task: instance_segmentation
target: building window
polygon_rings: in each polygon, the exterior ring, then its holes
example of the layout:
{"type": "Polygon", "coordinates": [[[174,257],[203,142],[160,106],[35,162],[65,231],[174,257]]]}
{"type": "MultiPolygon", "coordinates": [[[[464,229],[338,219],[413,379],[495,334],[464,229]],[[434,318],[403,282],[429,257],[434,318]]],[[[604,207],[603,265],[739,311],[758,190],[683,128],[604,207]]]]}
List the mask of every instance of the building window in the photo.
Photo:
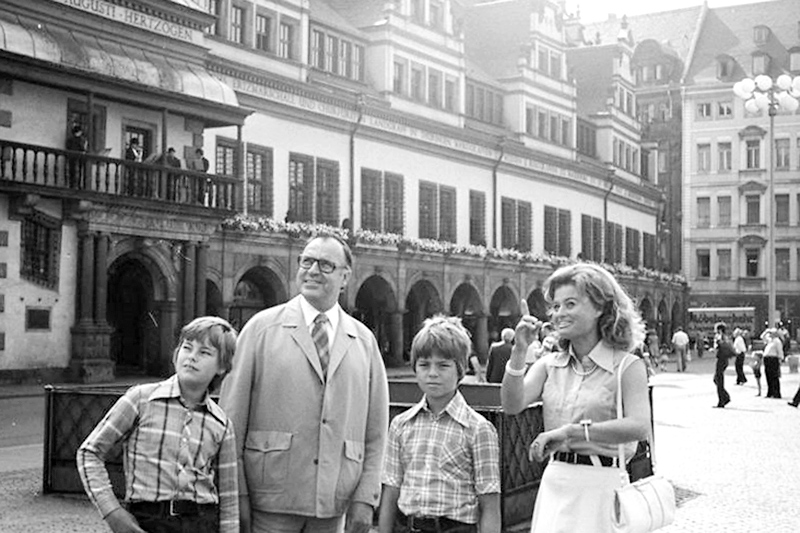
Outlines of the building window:
{"type": "Polygon", "coordinates": [[[382,176],[380,171],[362,168],[361,175],[361,224],[364,229],[378,232],[382,232],[381,213],[382,187],[382,176]]]}
{"type": "Polygon", "coordinates": [[[790,139],[775,139],[775,169],[789,170],[790,166],[790,139]]]}
{"type": "Polygon", "coordinates": [[[331,35],[325,35],[324,56],[324,63],[323,68],[328,72],[336,72],[338,68],[337,62],[338,58],[337,52],[338,50],[338,38],[331,35]]]}
{"type": "Polygon", "coordinates": [[[718,118],[722,119],[733,118],[733,107],[732,102],[726,101],[728,102],[718,102],[718,109],[717,107],[718,118]]]}
{"type": "Polygon", "coordinates": [[[244,8],[233,6],[232,5],[230,13],[230,25],[228,38],[229,40],[240,44],[244,43],[243,29],[244,21],[244,8]]]}
{"type": "Polygon", "coordinates": [[[730,227],[732,222],[731,217],[731,196],[722,196],[717,198],[718,208],[718,227],[730,227]]]}
{"type": "Polygon", "coordinates": [[[718,171],[722,172],[726,171],[730,171],[732,168],[732,146],[730,142],[726,142],[724,143],[718,143],[718,171]]]}
{"type": "Polygon", "coordinates": [[[322,70],[326,70],[326,36],[322,31],[316,30],[312,30],[311,47],[311,66],[322,70]]]}
{"type": "Polygon", "coordinates": [[[756,195],[747,195],[745,199],[746,203],[746,224],[751,225],[757,225],[761,223],[760,216],[760,197],[756,195]]]}
{"type": "Polygon", "coordinates": [[[550,206],[544,206],[544,247],[545,251],[553,255],[568,257],[571,255],[571,214],[569,210],[560,209],[550,206]]]}
{"type": "Polygon", "coordinates": [[[766,43],[769,37],[770,33],[770,29],[765,26],[760,25],[755,27],[754,28],[754,43],[760,45],[766,43]]]}
{"type": "Polygon", "coordinates": [[[207,12],[212,15],[218,18],[213,24],[209,26],[204,30],[206,34],[211,35],[216,35],[218,32],[217,28],[217,24],[219,24],[220,12],[220,0],[207,0],[207,12]]]}
{"type": "Polygon", "coordinates": [[[766,74],[769,69],[769,57],[765,54],[755,54],[752,58],[752,75],[754,76],[762,74],[766,74]]]}
{"type": "Polygon", "coordinates": [[[419,102],[424,102],[424,80],[423,67],[414,64],[411,68],[411,98],[419,102]]]}
{"type": "Polygon", "coordinates": [[[424,16],[424,0],[410,0],[410,18],[415,22],[419,24],[424,24],[425,17],[424,16]]]}
{"type": "Polygon", "coordinates": [[[289,158],[289,209],[286,217],[289,221],[308,222],[313,222],[314,186],[314,157],[294,153],[290,153],[289,158]]]}
{"type": "Polygon", "coordinates": [[[561,79],[561,70],[562,58],[561,54],[554,52],[550,52],[550,74],[553,78],[557,79],[561,79]]]}
{"type": "Polygon", "coordinates": [[[501,246],[504,248],[515,248],[520,251],[530,251],[531,247],[531,220],[532,210],[530,202],[518,201],[504,196],[501,200],[501,246]]]}
{"type": "Polygon", "coordinates": [[[433,69],[429,69],[428,76],[428,103],[430,106],[439,108],[442,107],[442,99],[441,95],[442,83],[441,85],[442,77],[442,73],[433,69]]]}
{"type": "Polygon", "coordinates": [[[327,224],[336,228],[339,224],[339,179],[340,175],[339,164],[337,161],[317,158],[316,163],[315,189],[316,203],[316,213],[315,222],[327,224]]]}
{"type": "Polygon", "coordinates": [[[531,222],[532,208],[530,202],[522,201],[518,201],[517,206],[517,228],[518,250],[522,252],[528,252],[531,250],[532,242],[532,233],[531,222]]]}
{"type": "Polygon", "coordinates": [[[710,198],[706,197],[697,198],[697,228],[706,228],[710,227],[710,198]]]}
{"type": "Polygon", "coordinates": [[[437,214],[438,201],[437,194],[438,190],[436,184],[422,181],[419,184],[419,238],[437,239],[438,235],[437,229],[438,213],[437,214]]]}
{"type": "Polygon", "coordinates": [[[708,172],[711,167],[711,148],[710,144],[699,144],[697,148],[698,160],[698,172],[708,172]]]}
{"type": "Polygon", "coordinates": [[[745,249],[746,269],[746,277],[754,278],[759,276],[759,259],[760,253],[758,249],[745,249]]]}
{"type": "Polygon", "coordinates": [[[643,240],[643,251],[642,264],[644,268],[655,269],[657,260],[656,249],[656,245],[657,243],[655,235],[643,232],[642,236],[643,240]]]}
{"type": "Polygon", "coordinates": [[[734,68],[735,64],[733,58],[726,56],[718,59],[717,66],[717,77],[721,80],[725,80],[734,74],[734,68]]]}
{"type": "Polygon", "coordinates": [[[351,78],[362,83],[364,80],[364,47],[353,43],[351,61],[351,78]]]}
{"type": "Polygon", "coordinates": [[[456,112],[458,104],[457,94],[457,79],[447,76],[445,83],[445,97],[444,106],[447,111],[456,112]]]}
{"type": "Polygon", "coordinates": [[[273,216],[272,193],[273,188],[272,181],[272,150],[248,143],[247,148],[246,160],[247,184],[247,199],[249,212],[257,213],[269,217],[273,216]]]}
{"type": "Polygon", "coordinates": [[[61,228],[59,220],[36,211],[34,211],[22,220],[21,229],[21,251],[20,274],[21,278],[40,286],[50,289],[57,289],[58,282],[61,235],[61,228]]]}
{"type": "Polygon", "coordinates": [[[400,95],[406,95],[406,79],[407,65],[405,61],[394,59],[393,93],[400,95]]]}
{"type": "Polygon", "coordinates": [[[718,279],[731,279],[731,250],[717,250],[718,275],[718,279]]]}
{"type": "Polygon", "coordinates": [[[776,209],[775,214],[775,224],[781,226],[788,226],[790,223],[789,194],[775,194],[775,205],[776,209]]]}
{"type": "Polygon", "coordinates": [[[429,12],[430,26],[437,30],[442,30],[444,26],[443,21],[443,16],[444,10],[442,2],[438,0],[431,0],[429,6],[429,12]]]}
{"type": "Polygon", "coordinates": [[[454,187],[440,186],[439,191],[439,240],[454,243],[456,242],[456,190],[454,187]]]}
{"type": "Polygon", "coordinates": [[[611,222],[606,223],[604,243],[605,243],[605,262],[611,264],[622,263],[623,239],[622,225],[611,222]]]}
{"type": "Polygon", "coordinates": [[[696,251],[697,263],[697,278],[701,278],[705,279],[710,278],[710,255],[709,250],[704,249],[700,249],[696,251]]]}
{"type": "MultiPolygon", "coordinates": [[[[271,17],[259,14],[260,15],[256,15],[256,48],[262,51],[268,52],[272,52],[272,21],[271,17]]],[[[319,33],[315,31],[313,36],[314,44],[312,48],[316,47],[317,51],[321,47],[322,43],[317,43],[316,39],[319,33]]],[[[316,52],[312,52],[312,60],[316,60],[316,52]]]]}
{"type": "Polygon", "coordinates": [[[626,237],[625,241],[626,247],[626,253],[625,262],[629,267],[637,268],[640,263],[641,246],[640,239],[640,231],[632,228],[626,228],[626,237]]]}
{"type": "Polygon", "coordinates": [[[278,56],[285,59],[294,59],[294,37],[295,29],[293,25],[282,21],[279,26],[278,56]]]}
{"type": "Polygon", "coordinates": [[[384,178],[384,231],[388,233],[392,233],[400,235],[404,234],[404,180],[402,175],[388,172],[386,172],[384,178]]]}
{"type": "Polygon", "coordinates": [[[352,44],[352,43],[343,39],[339,39],[337,68],[335,73],[342,77],[351,77],[352,44]]]}
{"type": "Polygon", "coordinates": [[[761,168],[760,163],[760,140],[746,140],[746,165],[747,169],[757,169],[761,168]]]}
{"type": "Polygon", "coordinates": [[[470,202],[469,212],[470,220],[470,244],[486,246],[486,197],[485,193],[480,191],[470,190],[469,200],[470,202]]]}
{"type": "Polygon", "coordinates": [[[699,103],[697,106],[697,119],[703,119],[712,118],[712,110],[711,103],[706,102],[704,103],[699,103]]]}
{"type": "Polygon", "coordinates": [[[775,250],[775,262],[776,268],[775,275],[777,280],[784,281],[788,281],[790,278],[790,249],[786,248],[779,248],[775,250]]]}
{"type": "Polygon", "coordinates": [[[231,177],[235,177],[236,175],[235,161],[236,145],[235,141],[230,141],[221,139],[217,139],[217,142],[215,156],[215,174],[231,177]]]}
{"type": "Polygon", "coordinates": [[[598,262],[602,262],[602,244],[603,240],[602,229],[602,220],[598,218],[587,215],[582,215],[581,220],[581,250],[582,258],[586,260],[598,262]]]}

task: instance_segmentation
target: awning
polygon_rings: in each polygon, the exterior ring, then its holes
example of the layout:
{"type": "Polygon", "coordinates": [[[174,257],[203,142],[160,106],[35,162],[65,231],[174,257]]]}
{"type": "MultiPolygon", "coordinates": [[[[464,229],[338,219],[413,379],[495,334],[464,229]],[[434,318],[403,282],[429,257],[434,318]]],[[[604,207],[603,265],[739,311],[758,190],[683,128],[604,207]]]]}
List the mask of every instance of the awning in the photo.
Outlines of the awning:
{"type": "Polygon", "coordinates": [[[0,50],[65,67],[77,69],[88,73],[111,77],[121,81],[138,83],[148,87],[168,91],[222,105],[238,107],[238,100],[232,88],[209,73],[203,66],[146,51],[127,44],[118,43],[105,38],[87,34],[13,14],[0,11],[0,50]]]}

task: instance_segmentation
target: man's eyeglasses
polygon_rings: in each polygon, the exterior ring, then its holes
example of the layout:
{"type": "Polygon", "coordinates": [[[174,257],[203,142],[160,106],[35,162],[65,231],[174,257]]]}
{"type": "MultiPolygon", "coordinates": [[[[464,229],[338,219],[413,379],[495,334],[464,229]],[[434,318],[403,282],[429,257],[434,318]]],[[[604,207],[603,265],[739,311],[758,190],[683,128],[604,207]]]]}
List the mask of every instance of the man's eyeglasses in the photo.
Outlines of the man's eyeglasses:
{"type": "Polygon", "coordinates": [[[317,263],[320,271],[323,273],[328,274],[332,273],[338,268],[342,267],[328,260],[301,255],[297,259],[299,267],[305,270],[311,269],[315,263],[317,263]]]}

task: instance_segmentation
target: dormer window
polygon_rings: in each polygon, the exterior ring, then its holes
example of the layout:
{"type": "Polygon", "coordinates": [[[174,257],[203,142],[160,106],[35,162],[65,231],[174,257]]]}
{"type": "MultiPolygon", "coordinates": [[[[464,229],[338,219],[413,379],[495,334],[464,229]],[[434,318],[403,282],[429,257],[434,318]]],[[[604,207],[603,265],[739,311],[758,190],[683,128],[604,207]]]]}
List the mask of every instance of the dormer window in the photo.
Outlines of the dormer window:
{"type": "Polygon", "coordinates": [[[438,30],[442,30],[444,26],[444,8],[442,2],[435,0],[431,0],[429,9],[430,21],[430,26],[434,29],[438,30]]]}
{"type": "Polygon", "coordinates": [[[766,74],[769,69],[770,58],[767,54],[763,54],[759,53],[752,56],[752,75],[757,76],[755,75],[766,74]]]}
{"type": "Polygon", "coordinates": [[[766,43],[769,38],[770,34],[770,30],[768,27],[759,25],[754,28],[754,40],[755,44],[761,45],[766,43]]]}
{"type": "Polygon", "coordinates": [[[789,68],[792,72],[796,73],[800,72],[800,48],[795,48],[789,51],[790,57],[789,64],[789,68]]]}
{"type": "Polygon", "coordinates": [[[717,59],[717,78],[721,80],[726,80],[734,75],[734,68],[735,64],[733,59],[729,56],[722,56],[717,59]]]}

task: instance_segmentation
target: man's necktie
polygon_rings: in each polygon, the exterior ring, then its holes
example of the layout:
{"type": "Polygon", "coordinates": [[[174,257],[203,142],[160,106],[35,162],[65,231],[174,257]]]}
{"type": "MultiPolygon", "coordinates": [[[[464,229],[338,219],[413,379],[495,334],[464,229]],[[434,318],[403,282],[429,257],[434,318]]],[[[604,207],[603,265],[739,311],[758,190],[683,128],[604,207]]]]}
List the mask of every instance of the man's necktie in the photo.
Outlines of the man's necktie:
{"type": "Polygon", "coordinates": [[[326,324],[328,323],[328,318],[324,313],[320,313],[314,320],[314,325],[312,329],[312,337],[317,350],[323,375],[326,375],[330,357],[329,352],[329,342],[326,324]]]}

